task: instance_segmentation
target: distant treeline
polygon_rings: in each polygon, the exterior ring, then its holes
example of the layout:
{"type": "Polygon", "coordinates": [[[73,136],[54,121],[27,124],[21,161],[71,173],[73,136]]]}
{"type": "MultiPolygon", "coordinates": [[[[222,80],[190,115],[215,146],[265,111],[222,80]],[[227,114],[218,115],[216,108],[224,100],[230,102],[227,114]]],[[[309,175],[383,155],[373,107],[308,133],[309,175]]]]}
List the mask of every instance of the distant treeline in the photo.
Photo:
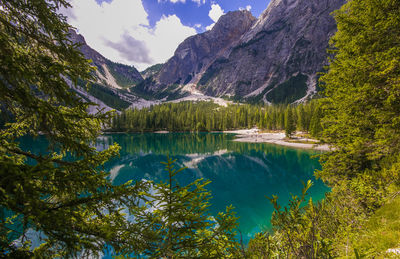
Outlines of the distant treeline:
{"type": "Polygon", "coordinates": [[[292,105],[267,105],[231,104],[226,107],[217,105],[213,102],[193,102],[167,103],[143,109],[126,110],[114,118],[110,131],[135,132],[142,132],[164,130],[175,132],[184,131],[217,131],[257,127],[263,130],[283,130],[290,128],[309,132],[314,136],[318,135],[321,129],[320,122],[321,114],[317,100],[306,104],[292,105]]]}
{"type": "Polygon", "coordinates": [[[153,153],[167,156],[174,153],[174,157],[181,156],[185,156],[188,154],[215,154],[215,152],[224,151],[249,155],[253,152],[261,152],[276,157],[286,156],[290,153],[296,156],[296,161],[308,160],[310,154],[316,152],[310,150],[308,154],[304,149],[294,149],[281,146],[271,145],[259,145],[259,143],[245,143],[232,141],[235,137],[229,134],[211,133],[181,133],[159,134],[144,133],[142,134],[108,134],[97,140],[96,147],[103,151],[114,143],[118,143],[123,151],[120,152],[121,157],[115,159],[120,159],[127,154],[134,155],[144,153],[153,153]],[[219,149],[216,151],[216,145],[219,149]],[[175,143],[172,145],[169,143],[175,143]]]}

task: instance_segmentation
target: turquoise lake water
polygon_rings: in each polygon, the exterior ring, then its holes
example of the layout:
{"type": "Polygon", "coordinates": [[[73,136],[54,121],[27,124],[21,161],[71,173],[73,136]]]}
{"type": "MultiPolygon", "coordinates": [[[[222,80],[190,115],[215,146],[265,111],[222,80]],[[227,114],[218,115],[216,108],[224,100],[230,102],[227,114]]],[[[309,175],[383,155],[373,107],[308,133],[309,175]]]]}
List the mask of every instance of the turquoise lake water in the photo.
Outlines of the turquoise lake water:
{"type": "Polygon", "coordinates": [[[166,161],[167,155],[177,160],[177,167],[188,167],[176,177],[181,184],[187,184],[198,178],[203,178],[213,181],[208,185],[213,197],[211,201],[212,205],[210,209],[213,215],[220,211],[224,211],[226,206],[233,205],[239,217],[240,228],[245,244],[257,232],[270,229],[270,220],[273,209],[266,196],[278,195],[280,205],[286,205],[291,194],[297,195],[301,193],[302,181],[313,180],[314,185],[309,192],[314,201],[320,200],[329,189],[320,181],[315,179],[313,172],[321,167],[317,158],[312,158],[320,152],[284,147],[270,144],[254,143],[242,143],[231,141],[235,138],[233,134],[203,133],[196,134],[188,133],[174,133],[164,134],[149,133],[145,134],[112,134],[103,136],[98,140],[97,149],[103,149],[116,141],[121,147],[120,156],[107,163],[105,168],[111,171],[111,178],[114,184],[121,184],[131,180],[137,181],[142,179],[151,180],[157,182],[167,179],[167,175],[161,162],[166,161]]]}

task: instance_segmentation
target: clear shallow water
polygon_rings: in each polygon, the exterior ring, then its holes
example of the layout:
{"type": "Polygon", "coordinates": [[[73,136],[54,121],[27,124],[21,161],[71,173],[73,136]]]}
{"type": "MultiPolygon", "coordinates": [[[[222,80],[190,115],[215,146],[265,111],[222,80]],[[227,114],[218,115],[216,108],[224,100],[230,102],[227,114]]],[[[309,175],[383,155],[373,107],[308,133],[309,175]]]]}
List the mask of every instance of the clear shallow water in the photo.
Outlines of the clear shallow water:
{"type": "Polygon", "coordinates": [[[265,196],[279,195],[279,204],[286,205],[291,194],[300,195],[302,187],[301,181],[313,180],[314,184],[310,191],[310,196],[315,201],[322,199],[325,192],[329,190],[321,181],[315,179],[313,172],[321,167],[317,158],[311,158],[319,152],[306,150],[289,148],[270,144],[233,142],[234,136],[229,134],[207,133],[194,134],[188,133],[177,133],[163,134],[149,133],[147,134],[112,134],[103,136],[98,140],[97,147],[102,150],[115,141],[121,146],[120,157],[114,159],[107,163],[105,168],[111,171],[111,179],[114,184],[121,184],[131,180],[137,181],[142,179],[151,180],[157,182],[167,179],[167,175],[161,162],[166,161],[167,155],[178,160],[176,167],[189,167],[177,176],[178,180],[181,184],[187,184],[198,178],[203,178],[213,181],[207,186],[212,193],[211,205],[211,212],[215,214],[220,211],[224,211],[226,206],[233,205],[239,217],[239,227],[245,243],[256,233],[270,228],[270,219],[274,209],[265,196]]]}

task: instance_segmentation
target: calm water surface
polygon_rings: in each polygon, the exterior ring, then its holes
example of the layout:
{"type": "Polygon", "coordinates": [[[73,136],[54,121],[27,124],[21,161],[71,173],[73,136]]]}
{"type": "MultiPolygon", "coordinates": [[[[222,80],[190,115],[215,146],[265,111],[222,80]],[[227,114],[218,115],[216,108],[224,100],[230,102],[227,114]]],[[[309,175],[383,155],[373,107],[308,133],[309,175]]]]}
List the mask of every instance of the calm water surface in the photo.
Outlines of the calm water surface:
{"type": "Polygon", "coordinates": [[[188,167],[176,177],[181,184],[187,184],[198,178],[203,178],[213,181],[207,186],[212,193],[211,205],[211,213],[216,214],[220,211],[224,211],[226,206],[233,205],[239,217],[240,229],[245,243],[258,231],[270,229],[270,220],[273,208],[265,196],[279,195],[279,204],[283,205],[287,204],[291,194],[300,195],[302,187],[301,181],[313,180],[315,184],[311,189],[310,194],[314,201],[322,199],[328,189],[321,181],[314,179],[313,172],[321,167],[317,158],[312,158],[317,152],[308,150],[296,149],[269,144],[233,142],[234,136],[230,134],[206,133],[202,134],[180,133],[160,134],[150,133],[148,134],[112,134],[103,136],[98,140],[97,147],[102,150],[115,141],[121,146],[120,157],[114,159],[106,164],[106,168],[111,171],[111,178],[114,184],[121,184],[131,180],[137,181],[142,179],[151,180],[157,182],[167,179],[167,175],[161,162],[166,161],[167,155],[177,160],[177,167],[188,167]]]}

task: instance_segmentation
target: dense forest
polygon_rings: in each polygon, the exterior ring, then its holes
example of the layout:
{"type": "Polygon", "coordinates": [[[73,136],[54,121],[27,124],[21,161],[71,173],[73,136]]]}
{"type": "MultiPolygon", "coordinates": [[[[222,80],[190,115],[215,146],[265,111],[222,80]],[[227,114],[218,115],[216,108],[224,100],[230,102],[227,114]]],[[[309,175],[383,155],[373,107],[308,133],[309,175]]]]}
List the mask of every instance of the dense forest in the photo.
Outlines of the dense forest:
{"type": "Polygon", "coordinates": [[[320,122],[321,114],[318,102],[316,100],[305,104],[293,105],[275,105],[271,106],[267,105],[231,104],[225,107],[211,102],[192,102],[170,103],[152,106],[149,108],[142,109],[126,110],[120,114],[114,117],[110,131],[125,132],[140,132],[164,130],[173,131],[219,131],[250,128],[257,127],[263,130],[283,130],[288,129],[290,133],[297,129],[300,131],[311,132],[313,136],[318,136],[322,128],[320,122]]]}
{"type": "Polygon", "coordinates": [[[0,1],[0,106],[3,120],[0,135],[0,258],[57,258],[100,257],[106,247],[113,249],[118,257],[188,258],[395,258],[399,256],[400,236],[400,0],[351,0],[333,14],[337,22],[338,30],[331,40],[331,57],[326,72],[320,79],[324,97],[320,101],[297,106],[269,106],[231,105],[227,107],[219,107],[212,103],[198,103],[166,104],[141,110],[128,110],[114,119],[112,113],[89,115],[87,111],[89,104],[73,92],[65,79],[92,81],[93,68],[67,36],[71,27],[59,12],[60,7],[70,8],[67,0],[0,1]],[[174,168],[174,161],[170,158],[165,164],[168,181],[159,183],[144,181],[115,186],[109,180],[109,172],[104,171],[104,163],[119,153],[118,145],[107,145],[107,149],[99,151],[93,146],[105,125],[121,131],[174,130],[219,130],[258,126],[263,129],[285,129],[289,136],[294,129],[308,130],[320,139],[330,143],[333,149],[321,156],[322,169],[315,174],[331,188],[323,201],[316,203],[307,198],[307,192],[312,186],[312,182],[305,183],[301,196],[293,196],[287,208],[281,208],[275,196],[269,198],[275,209],[271,220],[273,232],[259,232],[246,247],[236,239],[237,221],[233,207],[228,207],[217,215],[210,215],[208,209],[211,195],[206,187],[209,182],[199,179],[186,186],[180,186],[174,179],[183,169],[174,168]],[[49,142],[48,155],[37,154],[21,149],[19,142],[22,136],[36,137],[43,134],[49,142]],[[32,233],[40,237],[41,245],[31,243],[32,233]]]}

